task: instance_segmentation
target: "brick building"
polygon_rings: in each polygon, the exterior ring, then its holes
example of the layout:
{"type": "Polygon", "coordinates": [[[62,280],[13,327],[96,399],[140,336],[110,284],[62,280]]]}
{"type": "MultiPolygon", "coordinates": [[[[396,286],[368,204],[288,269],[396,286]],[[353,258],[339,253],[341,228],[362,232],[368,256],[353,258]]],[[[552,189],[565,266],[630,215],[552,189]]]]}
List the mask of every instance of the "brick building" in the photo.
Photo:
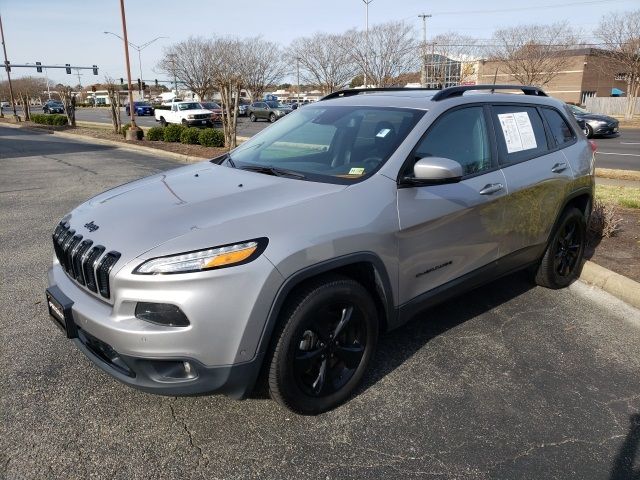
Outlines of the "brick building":
{"type": "MultiPolygon", "coordinates": [[[[600,97],[610,97],[615,90],[626,91],[626,82],[623,69],[618,62],[604,55],[601,50],[590,48],[568,50],[558,54],[568,57],[566,66],[556,77],[543,87],[548,94],[564,101],[579,104],[584,104],[586,98],[595,96],[600,97]]],[[[487,60],[479,61],[478,72],[478,83],[487,84],[493,83],[495,75],[497,84],[519,83],[499,62],[487,60]]]]}

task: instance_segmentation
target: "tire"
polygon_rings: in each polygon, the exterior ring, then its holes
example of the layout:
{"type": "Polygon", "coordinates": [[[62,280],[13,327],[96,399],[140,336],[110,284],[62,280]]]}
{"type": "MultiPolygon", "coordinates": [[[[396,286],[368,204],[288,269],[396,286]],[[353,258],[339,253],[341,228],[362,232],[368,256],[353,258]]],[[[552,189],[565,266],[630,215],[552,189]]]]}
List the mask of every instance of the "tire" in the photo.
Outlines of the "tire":
{"type": "Polygon", "coordinates": [[[182,119],[181,122],[182,125],[186,127],[188,126],[188,123],[186,119],[182,119]]]}
{"type": "Polygon", "coordinates": [[[250,117],[250,121],[252,122],[256,122],[257,119],[254,113],[252,113],[248,116],[250,117]]]}
{"type": "Polygon", "coordinates": [[[568,208],[562,215],[549,243],[535,275],[535,281],[538,285],[553,289],[565,288],[576,279],[581,271],[586,239],[586,223],[583,213],[576,208],[568,208]]]}
{"type": "Polygon", "coordinates": [[[350,278],[330,274],[308,284],[293,295],[282,312],[280,326],[274,337],[276,343],[269,363],[268,384],[271,397],[283,406],[298,414],[313,415],[333,409],[347,399],[360,382],[374,353],[378,335],[378,318],[375,305],[370,295],[362,285],[350,278]]]}
{"type": "Polygon", "coordinates": [[[585,127],[584,132],[585,134],[588,139],[593,138],[594,133],[593,132],[593,128],[589,125],[585,123],[585,127]]]}
{"type": "Polygon", "coordinates": [[[272,124],[273,123],[276,121],[276,115],[272,113],[271,115],[270,113],[269,120],[272,124]]]}
{"type": "Polygon", "coordinates": [[[167,123],[164,117],[160,117],[160,123],[162,127],[166,127],[167,125],[167,123]]]}

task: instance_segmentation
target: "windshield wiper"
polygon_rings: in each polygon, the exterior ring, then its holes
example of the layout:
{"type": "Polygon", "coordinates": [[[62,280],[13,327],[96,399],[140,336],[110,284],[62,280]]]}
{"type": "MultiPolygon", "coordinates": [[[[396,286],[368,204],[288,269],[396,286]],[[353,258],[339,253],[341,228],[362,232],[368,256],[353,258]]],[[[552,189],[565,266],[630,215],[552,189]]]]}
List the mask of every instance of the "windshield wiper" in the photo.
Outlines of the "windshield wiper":
{"type": "Polygon", "coordinates": [[[298,172],[290,170],[280,168],[272,166],[266,166],[253,165],[249,166],[243,166],[239,169],[253,171],[270,175],[282,177],[286,177],[300,179],[306,179],[306,176],[298,172]]]}
{"type": "Polygon", "coordinates": [[[236,164],[235,163],[232,159],[229,153],[227,153],[223,155],[212,160],[211,161],[211,162],[221,165],[225,162],[229,162],[227,163],[233,168],[237,168],[236,164]]]}

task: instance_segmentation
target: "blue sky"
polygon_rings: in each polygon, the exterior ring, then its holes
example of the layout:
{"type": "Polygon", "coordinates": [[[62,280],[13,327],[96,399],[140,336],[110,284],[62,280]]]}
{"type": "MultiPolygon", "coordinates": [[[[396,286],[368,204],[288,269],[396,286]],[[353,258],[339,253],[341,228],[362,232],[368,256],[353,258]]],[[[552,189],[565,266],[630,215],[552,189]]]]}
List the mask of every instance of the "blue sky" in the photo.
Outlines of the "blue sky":
{"type": "MultiPolygon", "coordinates": [[[[364,28],[365,8],[362,0],[282,0],[269,2],[253,0],[125,0],[130,42],[142,44],[158,36],[169,36],[142,50],[142,62],[145,81],[163,77],[153,71],[162,54],[162,46],[185,39],[190,35],[210,35],[261,36],[286,46],[294,38],[318,31],[339,33],[353,27],[364,28]]],[[[81,78],[83,85],[103,80],[105,74],[118,79],[124,75],[124,59],[122,41],[102,31],[122,33],[119,0],[0,0],[0,12],[2,16],[9,59],[12,63],[31,63],[38,61],[49,64],[100,65],[100,74],[96,77],[86,70],[81,78]]],[[[630,11],[638,8],[638,0],[540,0],[536,2],[515,2],[511,0],[459,0],[455,2],[438,2],[419,0],[373,0],[369,7],[369,25],[392,20],[404,20],[416,26],[416,36],[421,36],[422,23],[416,15],[429,12],[434,16],[428,20],[428,36],[452,30],[479,39],[490,38],[494,29],[530,23],[550,23],[565,19],[584,31],[587,39],[603,14],[614,11],[630,11]]],[[[75,85],[78,77],[66,75],[63,70],[49,70],[49,79],[75,85]]],[[[137,79],[139,70],[137,53],[131,49],[132,76],[137,79]]],[[[13,69],[12,76],[37,75],[35,71],[13,69]]]]}

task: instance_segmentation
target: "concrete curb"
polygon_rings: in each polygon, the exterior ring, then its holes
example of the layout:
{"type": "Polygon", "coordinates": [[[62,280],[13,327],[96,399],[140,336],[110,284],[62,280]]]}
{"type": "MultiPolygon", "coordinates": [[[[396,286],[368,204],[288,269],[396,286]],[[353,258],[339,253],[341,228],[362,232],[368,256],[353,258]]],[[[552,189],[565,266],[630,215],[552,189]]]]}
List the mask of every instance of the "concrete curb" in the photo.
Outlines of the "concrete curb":
{"type": "Polygon", "coordinates": [[[640,283],[622,275],[616,273],[590,261],[586,261],[584,265],[579,279],[588,284],[593,285],[603,290],[634,307],[640,309],[640,283]]]}

